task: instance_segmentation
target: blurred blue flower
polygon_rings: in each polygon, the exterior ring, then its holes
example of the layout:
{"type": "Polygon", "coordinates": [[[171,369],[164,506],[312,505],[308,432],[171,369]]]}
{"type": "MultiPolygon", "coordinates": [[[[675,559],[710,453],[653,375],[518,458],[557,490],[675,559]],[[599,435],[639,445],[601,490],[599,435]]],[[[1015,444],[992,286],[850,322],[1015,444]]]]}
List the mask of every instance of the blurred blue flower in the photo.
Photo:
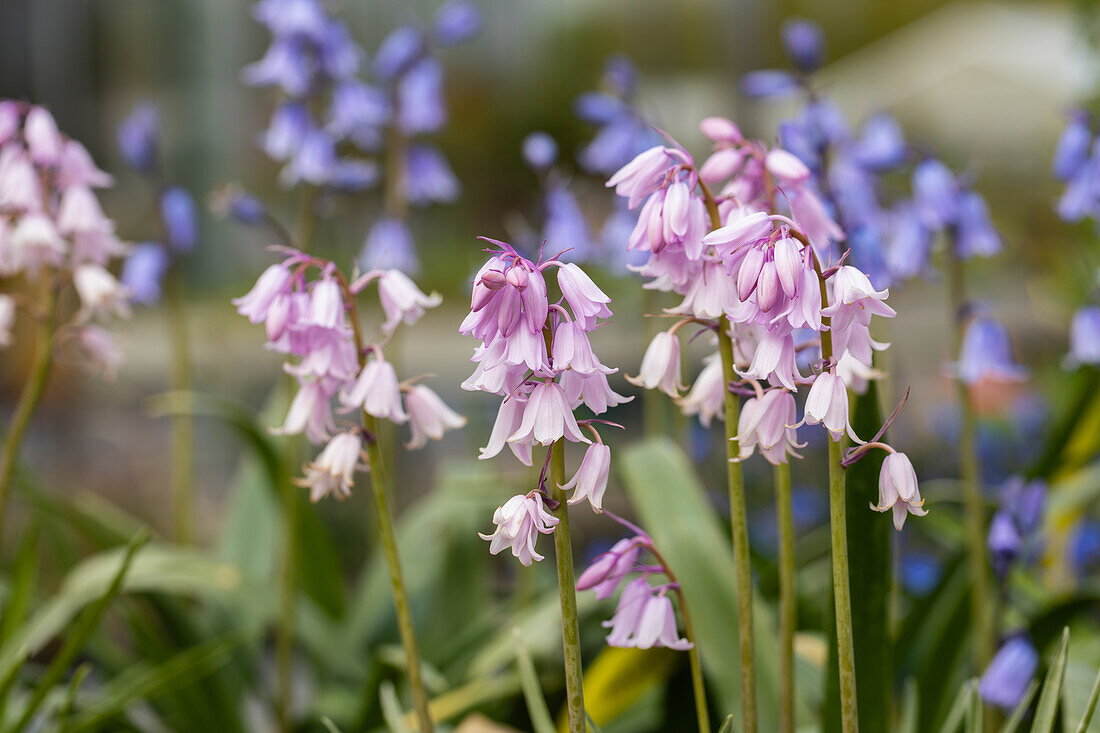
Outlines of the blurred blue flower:
{"type": "Polygon", "coordinates": [[[925,225],[937,232],[956,220],[959,200],[959,188],[954,176],[944,163],[935,159],[926,159],[916,166],[912,175],[912,184],[915,206],[925,225]]]}
{"type": "Polygon", "coordinates": [[[1071,324],[1069,339],[1070,343],[1070,350],[1066,360],[1067,365],[1072,367],[1082,364],[1100,364],[1100,307],[1094,306],[1086,306],[1081,308],[1074,314],[1071,324]]]}
{"type": "Polygon", "coordinates": [[[297,150],[300,143],[311,123],[306,107],[298,102],[286,102],[279,105],[274,109],[268,128],[260,135],[259,144],[262,150],[274,161],[287,161],[297,150]]]}
{"type": "Polygon", "coordinates": [[[310,91],[317,71],[316,63],[306,40],[297,36],[275,37],[262,59],[244,67],[241,72],[241,81],[247,85],[259,87],[278,86],[291,97],[303,97],[310,91]]]}
{"type": "Polygon", "coordinates": [[[1081,110],[1075,110],[1070,113],[1069,122],[1063,131],[1057,145],[1052,166],[1053,174],[1062,181],[1068,180],[1074,176],[1089,159],[1089,152],[1092,140],[1089,116],[1081,110]]]}
{"type": "Polygon", "coordinates": [[[425,40],[420,30],[410,26],[403,26],[394,30],[384,39],[375,53],[372,66],[373,73],[382,81],[390,81],[406,71],[425,52],[425,40]]]}
{"type": "Polygon", "coordinates": [[[267,218],[266,208],[260,199],[248,192],[237,190],[230,190],[223,200],[224,212],[240,223],[254,225],[264,222],[267,218]]]}
{"type": "Polygon", "coordinates": [[[546,214],[543,232],[543,238],[548,255],[552,255],[569,248],[569,260],[581,262],[588,260],[592,254],[592,246],[587,223],[576,199],[570,190],[562,184],[551,184],[545,194],[545,204],[546,214]]]}
{"type": "Polygon", "coordinates": [[[1070,565],[1078,575],[1085,575],[1096,567],[1100,562],[1100,522],[1093,520],[1084,520],[1078,526],[1072,537],[1068,551],[1070,565]]]}
{"type": "Polygon", "coordinates": [[[157,159],[159,134],[159,115],[155,106],[149,103],[139,103],[117,127],[116,136],[119,148],[125,163],[137,172],[148,173],[154,168],[157,159]]]}
{"type": "Polygon", "coordinates": [[[781,32],[782,40],[786,53],[797,68],[804,72],[811,72],[817,69],[821,65],[824,53],[824,38],[820,26],[811,21],[795,18],[784,21],[781,32]]]}
{"type": "Polygon", "coordinates": [[[362,82],[352,80],[341,83],[334,88],[325,129],[337,139],[348,139],[363,151],[375,151],[382,143],[382,128],[389,120],[391,113],[390,103],[384,91],[362,82]]]}
{"type": "Polygon", "coordinates": [[[801,86],[797,78],[792,74],[786,71],[771,69],[751,71],[743,75],[740,82],[740,89],[745,96],[764,98],[789,96],[799,91],[801,86]]]}
{"type": "Polygon", "coordinates": [[[454,45],[470,39],[480,31],[484,20],[481,12],[473,3],[462,0],[451,0],[440,7],[434,18],[434,35],[437,42],[442,45],[454,45]]]}
{"type": "Polygon", "coordinates": [[[988,208],[983,197],[975,192],[967,191],[961,195],[957,203],[956,242],[956,255],[964,260],[976,256],[993,256],[1001,250],[1001,239],[991,220],[988,208]]]}
{"type": "Polygon", "coordinates": [[[965,330],[958,361],[951,365],[953,375],[969,386],[985,380],[1011,382],[1022,381],[1027,378],[1027,370],[1017,364],[1013,357],[1007,328],[987,314],[979,314],[970,321],[965,330]]]}
{"type": "Polygon", "coordinates": [[[361,191],[371,187],[377,183],[380,177],[380,171],[378,165],[373,161],[353,159],[341,159],[336,162],[329,177],[328,182],[333,188],[345,192],[352,192],[361,191]]]}
{"type": "Polygon", "coordinates": [[[314,39],[320,39],[325,32],[329,14],[320,0],[260,0],[253,7],[252,16],[262,24],[275,36],[299,35],[314,39]]]}
{"type": "Polygon", "coordinates": [[[859,137],[853,145],[852,154],[862,165],[873,170],[888,170],[903,163],[907,154],[906,143],[901,126],[893,116],[880,112],[868,118],[863,124],[859,137]]]}
{"type": "Polygon", "coordinates": [[[121,282],[130,290],[132,302],[144,305],[154,305],[160,300],[162,292],[162,282],[169,265],[169,255],[164,246],[155,242],[145,242],[136,245],[124,262],[121,275],[121,282]]]}
{"type": "Polygon", "coordinates": [[[362,270],[395,268],[409,274],[415,273],[420,268],[415,253],[413,239],[407,224],[402,219],[388,217],[377,220],[369,231],[357,262],[362,270]]]}
{"type": "Polygon", "coordinates": [[[546,171],[552,166],[556,159],[558,154],[557,144],[553,137],[544,132],[537,131],[527,134],[522,143],[522,153],[524,161],[533,169],[537,171],[546,171]]]}
{"type": "Polygon", "coordinates": [[[986,703],[1007,710],[1015,708],[1022,699],[1037,670],[1039,661],[1038,653],[1027,637],[1021,634],[1013,636],[1006,640],[997,652],[982,675],[979,682],[979,694],[986,703]]]}
{"type": "Polygon", "coordinates": [[[337,19],[331,19],[326,25],[324,34],[320,40],[317,51],[319,56],[320,70],[331,80],[345,80],[355,75],[358,71],[363,52],[351,36],[345,24],[337,19]]]}
{"type": "Polygon", "coordinates": [[[323,185],[331,181],[338,165],[335,141],[322,130],[309,123],[303,133],[298,146],[289,162],[280,173],[280,183],[289,188],[303,181],[315,185],[323,185]]]}
{"type": "Polygon", "coordinates": [[[899,563],[900,581],[903,587],[911,594],[922,597],[934,591],[942,576],[942,564],[937,557],[931,554],[918,552],[906,552],[899,563]]]}
{"type": "Polygon", "coordinates": [[[906,201],[897,205],[890,215],[891,227],[891,235],[885,254],[886,265],[895,279],[907,279],[921,275],[927,271],[931,261],[933,234],[924,224],[915,207],[910,202],[906,201]]]}
{"type": "Polygon", "coordinates": [[[396,119],[402,130],[408,134],[428,133],[437,131],[443,127],[447,118],[443,97],[443,75],[442,68],[438,61],[432,58],[424,58],[403,75],[397,87],[397,102],[396,119]]]}
{"type": "Polygon", "coordinates": [[[194,199],[188,191],[178,186],[168,187],[161,195],[160,202],[161,217],[168,245],[176,251],[189,251],[194,248],[198,235],[197,214],[194,199]]]}
{"type": "Polygon", "coordinates": [[[415,144],[408,147],[406,158],[406,168],[404,179],[407,200],[412,204],[449,203],[457,199],[460,192],[460,185],[442,153],[436,147],[426,144],[415,144]]]}

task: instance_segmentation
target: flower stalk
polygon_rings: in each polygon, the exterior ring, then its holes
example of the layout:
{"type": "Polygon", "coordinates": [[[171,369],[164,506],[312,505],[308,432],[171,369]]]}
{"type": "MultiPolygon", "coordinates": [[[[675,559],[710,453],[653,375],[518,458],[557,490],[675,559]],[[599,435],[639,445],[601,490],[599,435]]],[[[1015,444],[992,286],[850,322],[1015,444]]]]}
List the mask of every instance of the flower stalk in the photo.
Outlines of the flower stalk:
{"type": "MultiPolygon", "coordinates": [[[[984,510],[980,485],[980,465],[976,450],[976,419],[965,382],[956,376],[956,393],[960,411],[959,455],[964,494],[968,564],[971,581],[970,604],[971,623],[973,630],[973,660],[975,670],[983,670],[992,656],[994,640],[989,604],[989,575],[986,557],[984,510]]],[[[964,263],[957,250],[957,237],[953,230],[948,233],[948,287],[953,355],[959,355],[962,346],[966,301],[964,263]]]]}
{"type": "Polygon", "coordinates": [[[779,733],[793,733],[795,726],[795,696],[794,637],[797,626],[797,600],[795,590],[795,548],[790,467],[788,463],[780,463],[773,468],[776,496],[778,535],[779,588],[779,733]]]}
{"type": "Polygon", "coordinates": [[[53,356],[53,337],[56,325],[56,296],[53,289],[53,280],[49,272],[40,273],[41,283],[40,307],[41,311],[37,329],[35,353],[28,378],[24,385],[0,449],[0,534],[2,534],[6,503],[21,445],[30,421],[39,403],[52,370],[53,356]]]}
{"type": "Polygon", "coordinates": [[[567,481],[564,462],[564,439],[559,439],[550,447],[550,496],[558,505],[549,511],[559,520],[554,532],[555,556],[559,588],[566,685],[566,706],[570,733],[586,733],[587,728],[583,692],[583,670],[580,646],[575,574],[573,560],[568,511],[565,492],[560,486],[567,481]]]}
{"type": "MultiPolygon", "coordinates": [[[[193,543],[195,539],[194,433],[193,416],[185,414],[178,414],[172,418],[171,476],[170,483],[173,504],[175,537],[176,541],[183,544],[193,543]]],[[[165,298],[170,350],[170,377],[173,391],[181,393],[190,392],[192,383],[192,372],[188,330],[181,276],[177,268],[170,268],[165,279],[165,298]]]]}

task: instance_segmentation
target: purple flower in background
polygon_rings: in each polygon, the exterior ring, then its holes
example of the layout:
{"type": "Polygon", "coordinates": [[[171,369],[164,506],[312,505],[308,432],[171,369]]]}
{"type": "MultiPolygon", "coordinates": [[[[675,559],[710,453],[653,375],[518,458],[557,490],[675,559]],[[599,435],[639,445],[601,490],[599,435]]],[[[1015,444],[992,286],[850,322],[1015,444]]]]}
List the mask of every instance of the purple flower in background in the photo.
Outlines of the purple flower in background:
{"type": "Polygon", "coordinates": [[[820,66],[824,55],[824,38],[820,26],[811,21],[795,18],[784,21],[781,32],[784,49],[796,67],[802,72],[812,72],[820,66]]]}
{"type": "Polygon", "coordinates": [[[425,40],[419,30],[410,26],[403,26],[394,30],[384,39],[375,53],[372,68],[376,76],[383,81],[390,81],[408,69],[416,59],[424,53],[425,47],[425,40]]]}
{"type": "Polygon", "coordinates": [[[1086,306],[1079,309],[1073,316],[1070,332],[1070,350],[1066,360],[1067,366],[1077,366],[1083,364],[1100,364],[1100,307],[1094,306],[1086,306]]]}
{"type": "Polygon", "coordinates": [[[1080,110],[1072,110],[1069,116],[1069,121],[1060,138],[1056,149],[1052,166],[1053,172],[1058,179],[1066,181],[1074,177],[1077,172],[1084,166],[1089,159],[1089,153],[1093,138],[1088,114],[1080,110]]]}
{"type": "Polygon", "coordinates": [[[1094,520],[1085,520],[1079,525],[1074,533],[1068,550],[1069,560],[1075,572],[1079,575],[1083,575],[1100,562],[1100,524],[1094,520]]]}
{"type": "Polygon", "coordinates": [[[286,36],[297,35],[316,39],[323,35],[328,16],[323,4],[318,0],[259,0],[253,8],[253,17],[267,28],[274,36],[286,36]]]}
{"type": "Polygon", "coordinates": [[[437,42],[442,45],[454,45],[470,39],[480,31],[484,21],[482,14],[473,3],[462,0],[451,0],[440,7],[435,16],[433,25],[434,35],[437,42]]]}
{"type": "Polygon", "coordinates": [[[522,152],[524,160],[531,168],[537,171],[547,171],[557,159],[558,151],[557,144],[553,137],[544,132],[536,131],[527,135],[522,142],[522,152]]]}
{"type": "Polygon", "coordinates": [[[966,327],[958,361],[950,365],[950,372],[957,378],[971,386],[983,381],[1006,382],[1015,382],[1024,381],[1027,377],[1027,370],[1017,364],[1013,358],[1009,335],[1005,327],[988,315],[983,314],[975,317],[966,327]]]}
{"type": "Polygon", "coordinates": [[[284,187],[292,187],[302,181],[315,185],[323,185],[331,181],[338,165],[335,141],[321,129],[314,127],[309,123],[306,128],[292,157],[280,173],[279,180],[284,187]]]}
{"type": "Polygon", "coordinates": [[[780,70],[767,69],[750,72],[742,76],[740,86],[742,93],[749,97],[768,98],[789,96],[801,90],[801,86],[798,80],[793,74],[780,70]]]}
{"type": "Polygon", "coordinates": [[[136,245],[124,263],[121,275],[121,282],[129,291],[133,302],[143,305],[153,305],[160,301],[162,282],[169,265],[169,256],[167,251],[161,244],[154,242],[145,242],[136,245]]]}
{"type": "Polygon", "coordinates": [[[885,170],[893,168],[904,162],[907,153],[906,144],[901,126],[893,116],[883,113],[879,113],[867,119],[862,126],[860,136],[853,145],[852,154],[862,165],[874,170],[885,170]]]}
{"type": "Polygon", "coordinates": [[[572,192],[563,185],[550,185],[545,196],[546,218],[543,231],[543,239],[548,251],[555,254],[568,248],[571,259],[581,261],[588,260],[592,253],[592,245],[587,223],[578,203],[572,192]]]}
{"type": "Polygon", "coordinates": [[[956,255],[962,259],[968,259],[974,256],[993,256],[1001,250],[1001,239],[992,222],[988,208],[983,197],[971,190],[961,195],[958,204],[958,219],[956,225],[956,255]]]}
{"type": "Polygon", "coordinates": [[[580,95],[574,104],[576,114],[583,120],[599,126],[594,138],[578,153],[578,162],[586,171],[607,176],[616,171],[641,152],[661,143],[661,139],[641,113],[633,106],[632,99],[636,85],[636,72],[632,63],[624,56],[612,56],[605,62],[602,81],[606,92],[592,92],[580,95]]]}
{"type": "Polygon", "coordinates": [[[305,40],[298,36],[276,37],[261,59],[244,67],[241,72],[241,79],[244,84],[257,87],[277,86],[291,97],[303,97],[311,90],[316,69],[305,40]]]}
{"type": "Polygon", "coordinates": [[[908,279],[922,274],[930,268],[931,260],[933,234],[924,224],[914,206],[906,202],[897,207],[890,215],[891,227],[891,237],[885,251],[885,262],[892,276],[899,279],[908,279]]]}
{"type": "Polygon", "coordinates": [[[407,224],[399,218],[386,217],[376,221],[369,231],[358,261],[361,268],[365,270],[382,269],[396,269],[408,273],[415,273],[420,267],[415,254],[413,238],[407,224]]]}
{"type": "Polygon", "coordinates": [[[262,150],[274,161],[286,161],[294,154],[311,124],[308,112],[305,106],[296,102],[289,102],[278,105],[273,112],[269,126],[260,136],[259,143],[262,150]]]}
{"type": "Polygon", "coordinates": [[[1037,670],[1039,661],[1038,653],[1025,635],[1015,635],[1006,640],[997,652],[980,678],[979,687],[979,694],[986,703],[1007,710],[1015,708],[1022,699],[1037,670]]]}
{"type": "Polygon", "coordinates": [[[428,144],[416,144],[409,147],[406,158],[406,170],[404,178],[407,199],[411,204],[450,203],[457,199],[460,192],[460,185],[442,153],[438,148],[428,144]]]}
{"type": "Polygon", "coordinates": [[[333,91],[325,130],[338,139],[349,139],[363,151],[373,151],[380,146],[382,139],[381,128],[388,122],[391,112],[389,101],[382,90],[358,81],[350,80],[337,85],[333,91]]]}
{"type": "Polygon", "coordinates": [[[927,227],[938,231],[956,220],[958,208],[959,194],[958,184],[950,170],[939,160],[927,159],[917,165],[912,176],[912,184],[916,209],[927,227]]]}
{"type": "Polygon", "coordinates": [[[126,164],[136,171],[144,173],[150,172],[156,164],[159,135],[159,115],[155,106],[148,103],[141,103],[134,107],[129,116],[118,125],[116,136],[119,149],[126,164]]]}
{"type": "Polygon", "coordinates": [[[193,198],[187,190],[177,186],[173,186],[165,190],[161,196],[160,206],[162,221],[168,245],[178,251],[190,251],[194,247],[197,240],[197,215],[193,198]]]}
{"type": "Polygon", "coordinates": [[[443,100],[443,76],[441,64],[433,58],[423,58],[403,75],[397,86],[396,119],[402,130],[408,134],[430,133],[438,131],[445,124],[447,115],[443,100]]]}
{"type": "Polygon", "coordinates": [[[942,564],[935,556],[924,553],[906,553],[900,565],[901,582],[908,591],[918,596],[926,596],[934,590],[942,575],[942,564]]]}

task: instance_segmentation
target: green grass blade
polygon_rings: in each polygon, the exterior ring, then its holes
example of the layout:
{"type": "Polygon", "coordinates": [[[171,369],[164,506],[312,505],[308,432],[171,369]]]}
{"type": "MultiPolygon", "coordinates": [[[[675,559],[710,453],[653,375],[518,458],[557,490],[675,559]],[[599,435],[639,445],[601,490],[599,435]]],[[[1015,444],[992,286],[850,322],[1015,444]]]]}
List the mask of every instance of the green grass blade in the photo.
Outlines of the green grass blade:
{"type": "Polygon", "coordinates": [[[966,729],[967,733],[983,733],[983,708],[978,688],[978,682],[976,679],[971,686],[971,691],[969,704],[966,719],[966,729]]]}
{"type": "Polygon", "coordinates": [[[896,733],[917,733],[919,721],[919,708],[920,704],[918,683],[911,677],[906,679],[901,704],[901,708],[898,718],[898,725],[895,729],[896,733]]]}
{"type": "Polygon", "coordinates": [[[321,716],[321,722],[322,726],[326,729],[327,733],[343,733],[330,718],[326,716],[321,716]]]}
{"type": "Polygon", "coordinates": [[[519,629],[513,629],[517,667],[521,682],[522,689],[534,733],[555,733],[555,727],[540,686],[536,670],[524,643],[519,629]]]}
{"type": "Polygon", "coordinates": [[[1038,682],[1033,680],[1027,688],[1023,697],[1001,727],[999,733],[1016,733],[1022,723],[1037,692],[1039,687],[1038,682]]]}
{"type": "Polygon", "coordinates": [[[939,733],[956,733],[963,724],[967,716],[971,702],[971,697],[977,684],[977,680],[971,679],[961,686],[955,699],[943,724],[939,729],[939,733]]]}
{"type": "Polygon", "coordinates": [[[1061,641],[1053,659],[1042,687],[1031,731],[1033,733],[1052,733],[1055,723],[1065,672],[1068,653],[1069,630],[1067,626],[1063,631],[1061,641]]]}
{"type": "Polygon", "coordinates": [[[0,646],[10,637],[19,624],[23,622],[33,594],[35,574],[37,566],[37,554],[39,529],[36,522],[28,530],[21,540],[19,552],[14,562],[11,573],[10,586],[11,591],[0,614],[0,646]]]}
{"type": "Polygon", "coordinates": [[[380,685],[380,701],[383,717],[391,733],[412,733],[405,721],[403,707],[397,695],[396,689],[391,681],[387,680],[380,685]]]}
{"type": "Polygon", "coordinates": [[[734,715],[728,715],[717,733],[734,733],[734,715]]]}
{"type": "Polygon", "coordinates": [[[1085,733],[1090,725],[1097,706],[1098,700],[1100,700],[1100,673],[1099,671],[1092,688],[1084,713],[1075,730],[1075,733],[1085,733]]]}
{"type": "Polygon", "coordinates": [[[30,722],[46,697],[62,677],[98,626],[103,615],[122,589],[124,579],[130,568],[136,554],[145,544],[151,536],[147,529],[137,533],[128,545],[117,570],[107,590],[80,615],[61,648],[51,661],[46,671],[37,684],[25,708],[21,717],[11,730],[18,731],[24,730],[30,722]]]}
{"type": "Polygon", "coordinates": [[[82,664],[76,670],[71,677],[64,703],[58,715],[58,733],[69,733],[72,729],[70,725],[72,712],[74,707],[77,694],[82,683],[85,678],[91,670],[90,664],[82,664]]]}

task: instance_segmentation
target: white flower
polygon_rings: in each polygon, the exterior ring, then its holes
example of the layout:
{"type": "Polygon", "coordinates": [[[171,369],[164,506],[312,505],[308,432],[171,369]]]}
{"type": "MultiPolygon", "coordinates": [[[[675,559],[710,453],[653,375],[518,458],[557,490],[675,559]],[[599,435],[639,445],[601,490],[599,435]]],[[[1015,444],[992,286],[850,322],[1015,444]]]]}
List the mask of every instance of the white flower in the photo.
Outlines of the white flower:
{"type": "Polygon", "coordinates": [[[305,468],[305,477],[296,481],[297,484],[310,489],[310,501],[316,502],[331,494],[338,499],[345,499],[351,495],[351,488],[354,484],[354,472],[363,467],[360,462],[362,447],[359,435],[351,431],[340,433],[333,437],[313,462],[305,468]]]}
{"type": "Polygon", "coordinates": [[[680,346],[678,337],[671,332],[663,331],[655,336],[647,348],[643,357],[639,375],[635,377],[627,376],[627,380],[646,389],[659,389],[674,398],[679,398],[679,390],[683,388],[680,382],[680,346]]]}
{"type": "Polygon", "coordinates": [[[545,558],[535,550],[535,543],[539,533],[548,534],[552,533],[559,520],[545,510],[541,494],[536,492],[531,495],[516,495],[496,510],[493,519],[496,529],[492,535],[478,533],[481,538],[490,542],[490,553],[495,555],[507,548],[511,548],[512,554],[525,566],[530,566],[533,561],[540,561],[545,558]]]}
{"type": "Polygon", "coordinates": [[[129,290],[104,268],[93,264],[85,264],[77,267],[73,273],[73,283],[81,301],[80,318],[86,320],[96,316],[104,316],[112,314],[122,317],[130,316],[129,290]]]}
{"type": "Polygon", "coordinates": [[[565,490],[576,489],[568,501],[570,505],[575,504],[587,499],[596,512],[602,512],[602,499],[607,487],[611,456],[610,449],[607,445],[600,443],[593,443],[587,450],[573,478],[567,483],[559,487],[565,490]]]}
{"type": "Polygon", "coordinates": [[[409,420],[412,436],[409,442],[404,445],[408,449],[417,449],[423,447],[429,439],[440,440],[446,430],[462,428],[468,420],[446,405],[434,391],[423,385],[414,385],[407,393],[405,399],[405,407],[409,420]]]}
{"type": "Polygon", "coordinates": [[[360,407],[374,417],[387,419],[399,424],[404,423],[408,418],[401,405],[400,390],[395,369],[390,363],[380,357],[376,357],[367,362],[351,389],[340,393],[341,403],[346,410],[353,410],[360,407]]]}
{"type": "Polygon", "coordinates": [[[879,486],[879,504],[870,506],[875,511],[884,512],[892,509],[894,526],[900,532],[908,515],[923,516],[927,514],[927,510],[923,508],[924,501],[920,495],[915,471],[908,457],[903,453],[894,452],[887,456],[880,469],[879,486]]]}
{"type": "Polygon", "coordinates": [[[401,321],[411,325],[422,317],[425,309],[438,306],[443,298],[437,293],[427,295],[404,273],[396,269],[388,269],[379,276],[378,290],[381,303],[386,319],[381,328],[386,333],[392,333],[401,321]]]}

